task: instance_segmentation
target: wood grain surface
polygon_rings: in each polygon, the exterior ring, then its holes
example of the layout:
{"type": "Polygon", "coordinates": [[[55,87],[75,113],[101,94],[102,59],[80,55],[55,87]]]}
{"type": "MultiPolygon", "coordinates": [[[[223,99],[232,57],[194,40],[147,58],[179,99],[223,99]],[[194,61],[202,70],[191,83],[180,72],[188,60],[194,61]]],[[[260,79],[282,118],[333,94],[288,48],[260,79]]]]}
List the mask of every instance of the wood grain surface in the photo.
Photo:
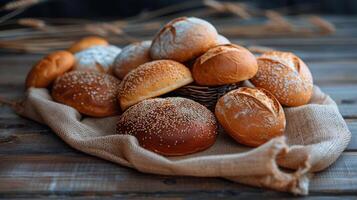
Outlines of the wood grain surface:
{"type": "MultiPolygon", "coordinates": [[[[81,153],[71,148],[57,137],[50,129],[45,126],[18,116],[8,107],[0,104],[0,198],[9,199],[60,199],[64,198],[77,199],[217,199],[253,199],[257,198],[278,199],[284,199],[294,197],[289,194],[245,186],[217,178],[176,177],[145,174],[81,153]]],[[[235,43],[247,45],[261,45],[283,50],[293,51],[303,59],[309,66],[313,74],[315,83],[319,86],[335,100],[353,135],[351,142],[340,158],[328,169],[315,175],[310,184],[310,195],[306,197],[298,197],[306,199],[356,199],[357,191],[357,17],[337,17],[327,16],[326,18],[336,25],[337,31],[335,35],[321,37],[299,38],[267,38],[247,39],[229,38],[235,43]]],[[[43,55],[0,54],[0,96],[15,100],[21,98],[24,92],[24,79],[32,64],[43,55]]],[[[232,21],[227,21],[223,23],[235,23],[232,21]]]]}

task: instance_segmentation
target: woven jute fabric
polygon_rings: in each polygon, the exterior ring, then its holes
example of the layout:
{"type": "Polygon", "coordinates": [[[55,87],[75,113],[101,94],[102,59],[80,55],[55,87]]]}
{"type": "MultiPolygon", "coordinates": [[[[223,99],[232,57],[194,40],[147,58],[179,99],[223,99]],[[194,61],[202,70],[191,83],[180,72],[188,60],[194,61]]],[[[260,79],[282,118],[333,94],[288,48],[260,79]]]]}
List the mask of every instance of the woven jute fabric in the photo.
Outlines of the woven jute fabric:
{"type": "Polygon", "coordinates": [[[287,126],[285,136],[275,138],[257,148],[250,148],[237,143],[221,130],[215,144],[210,148],[202,152],[186,156],[172,157],[165,157],[141,148],[134,136],[115,134],[115,127],[118,116],[103,118],[95,118],[83,117],[73,108],[53,101],[50,96],[48,90],[31,88],[27,91],[27,95],[21,105],[17,107],[17,113],[21,115],[47,125],[61,138],[72,147],[83,152],[108,160],[118,164],[136,169],[141,172],[168,175],[178,175],[208,177],[221,177],[251,186],[262,187],[299,194],[307,194],[311,173],[326,169],[339,157],[348,144],[351,138],[351,134],[334,101],[315,86],[313,97],[308,105],[284,109],[287,120],[287,126]]]}

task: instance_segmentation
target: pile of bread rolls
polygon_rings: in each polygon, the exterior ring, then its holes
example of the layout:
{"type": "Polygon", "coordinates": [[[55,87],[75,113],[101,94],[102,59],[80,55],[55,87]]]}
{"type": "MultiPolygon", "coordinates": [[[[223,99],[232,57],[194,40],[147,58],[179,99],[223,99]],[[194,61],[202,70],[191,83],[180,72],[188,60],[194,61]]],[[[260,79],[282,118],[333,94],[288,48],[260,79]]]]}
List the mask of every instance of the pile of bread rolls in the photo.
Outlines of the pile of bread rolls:
{"type": "Polygon", "coordinates": [[[105,39],[97,37],[85,37],[66,50],[51,53],[35,64],[27,76],[26,87],[50,88],[52,96],[55,101],[72,107],[85,115],[93,117],[104,117],[114,115],[120,115],[115,133],[135,136],[142,147],[154,152],[168,156],[184,155],[204,150],[213,145],[216,139],[219,124],[233,139],[242,144],[254,147],[264,144],[272,138],[284,134],[286,122],[283,106],[300,106],[308,103],[312,95],[313,82],[311,74],[306,64],[293,53],[274,51],[265,53],[257,57],[244,47],[230,43],[226,38],[218,34],[214,26],[205,20],[193,17],[181,17],[171,21],[161,28],[151,41],[144,41],[131,44],[121,49],[108,43],[105,39]],[[194,100],[177,96],[164,97],[169,93],[188,85],[210,88],[239,83],[243,81],[249,81],[256,87],[240,87],[226,93],[218,99],[213,113],[207,108],[194,100]]]}

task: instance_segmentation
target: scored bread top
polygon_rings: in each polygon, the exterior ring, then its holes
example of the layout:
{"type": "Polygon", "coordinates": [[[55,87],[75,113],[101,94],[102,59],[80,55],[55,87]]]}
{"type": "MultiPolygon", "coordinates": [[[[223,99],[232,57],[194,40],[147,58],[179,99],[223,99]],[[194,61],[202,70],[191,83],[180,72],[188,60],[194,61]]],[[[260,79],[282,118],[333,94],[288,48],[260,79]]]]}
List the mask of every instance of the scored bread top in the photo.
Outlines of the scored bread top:
{"type": "Polygon", "coordinates": [[[219,45],[214,47],[210,49],[196,60],[193,66],[192,72],[195,82],[200,85],[215,86],[236,83],[240,81],[247,80],[253,77],[256,73],[258,69],[258,65],[255,56],[248,50],[243,47],[237,45],[231,44],[224,45],[219,45]]]}
{"type": "Polygon", "coordinates": [[[307,103],[311,97],[312,93],[313,83],[312,76],[308,68],[304,62],[292,53],[284,52],[270,52],[264,54],[257,59],[258,63],[259,69],[256,75],[250,80],[254,85],[265,89],[272,93],[278,99],[281,104],[288,106],[297,106],[302,105],[307,103]]]}
{"type": "Polygon", "coordinates": [[[244,87],[231,91],[220,98],[216,105],[215,112],[219,122],[230,135],[239,142],[251,146],[258,146],[264,143],[273,137],[283,134],[286,124],[284,111],[278,101],[270,93],[260,88],[249,88],[244,87]]]}
{"type": "Polygon", "coordinates": [[[213,25],[206,21],[198,18],[192,17],[181,17],[171,21],[162,28],[156,35],[152,43],[151,50],[151,57],[154,59],[170,59],[182,62],[188,61],[202,54],[210,48],[217,45],[216,39],[219,35],[213,25]]]}

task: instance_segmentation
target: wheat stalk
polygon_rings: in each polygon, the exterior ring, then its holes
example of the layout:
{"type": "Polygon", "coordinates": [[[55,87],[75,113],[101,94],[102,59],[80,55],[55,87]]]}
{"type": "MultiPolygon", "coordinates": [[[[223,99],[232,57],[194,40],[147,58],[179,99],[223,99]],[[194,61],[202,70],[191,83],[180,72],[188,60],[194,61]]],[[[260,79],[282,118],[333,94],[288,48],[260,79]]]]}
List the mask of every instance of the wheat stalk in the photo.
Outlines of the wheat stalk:
{"type": "Polygon", "coordinates": [[[44,0],[14,0],[16,1],[11,1],[3,6],[0,10],[4,10],[8,11],[15,10],[21,8],[28,7],[39,3],[44,0]]]}
{"type": "Polygon", "coordinates": [[[311,16],[308,20],[314,25],[318,27],[320,31],[320,33],[325,34],[329,34],[335,32],[336,30],[335,26],[331,23],[325,20],[320,17],[316,16],[311,16]]]}
{"type": "Polygon", "coordinates": [[[31,28],[43,30],[46,26],[46,25],[45,21],[37,19],[31,18],[22,18],[17,21],[18,24],[24,26],[31,27],[31,28]]]}
{"type": "MultiPolygon", "coordinates": [[[[228,23],[221,23],[221,21],[213,20],[212,22],[217,25],[217,28],[220,33],[227,36],[233,36],[262,37],[288,35],[291,36],[306,36],[328,34],[334,32],[334,26],[328,22],[320,18],[315,16],[308,18],[309,26],[299,26],[288,20],[278,12],[261,10],[253,7],[248,7],[244,4],[225,2],[220,2],[213,0],[206,0],[202,2],[204,6],[187,11],[169,14],[190,7],[190,3],[185,3],[160,9],[155,11],[146,12],[138,16],[124,19],[99,23],[87,20],[53,19],[46,20],[29,18],[22,19],[15,21],[14,20],[6,22],[7,25],[19,24],[26,27],[9,30],[4,30],[0,31],[0,48],[14,51],[44,53],[59,49],[65,49],[74,41],[84,36],[93,35],[100,35],[107,38],[111,43],[120,44],[126,44],[129,42],[138,41],[138,38],[142,39],[151,38],[166,21],[179,15],[192,16],[204,16],[208,17],[213,14],[222,13],[230,13],[244,20],[256,16],[268,18],[268,23],[249,25],[240,25],[236,17],[225,18],[228,23]]],[[[266,51],[268,49],[258,48],[251,48],[257,53],[266,51]]],[[[28,7],[14,9],[14,12],[28,7]]]]}
{"type": "Polygon", "coordinates": [[[241,3],[225,2],[221,2],[214,0],[204,0],[203,3],[204,5],[209,7],[217,11],[217,12],[224,13],[226,12],[231,13],[240,17],[244,19],[249,19],[251,16],[246,9],[245,5],[241,3]]]}

